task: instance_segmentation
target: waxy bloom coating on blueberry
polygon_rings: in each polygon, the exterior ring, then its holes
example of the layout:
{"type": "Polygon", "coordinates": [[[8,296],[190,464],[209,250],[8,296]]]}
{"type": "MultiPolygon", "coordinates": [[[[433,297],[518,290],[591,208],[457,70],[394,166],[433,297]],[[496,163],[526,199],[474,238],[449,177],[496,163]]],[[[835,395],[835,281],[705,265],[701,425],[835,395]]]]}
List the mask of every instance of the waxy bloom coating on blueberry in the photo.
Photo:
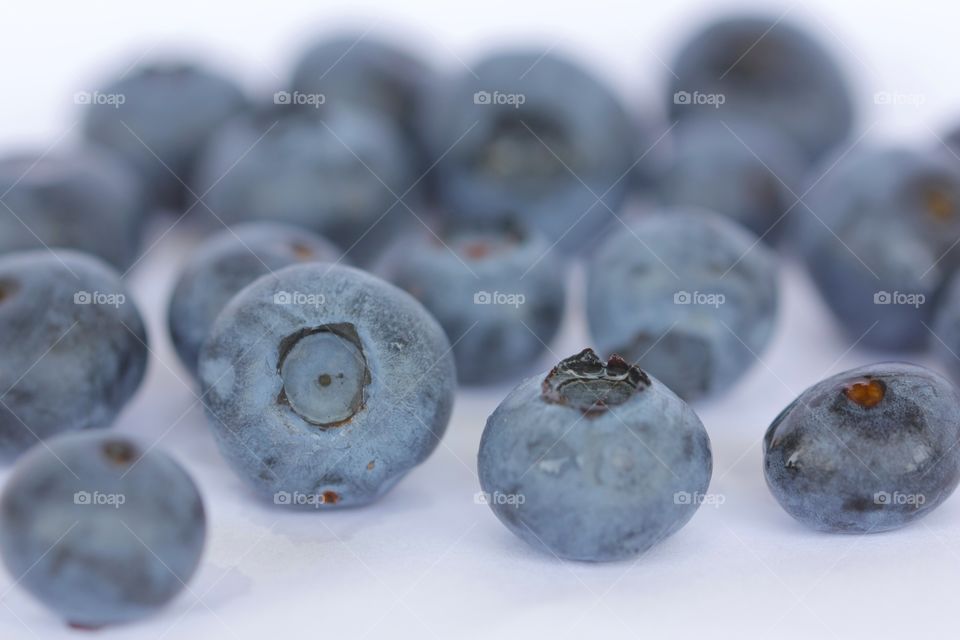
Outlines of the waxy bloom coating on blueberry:
{"type": "Polygon", "coordinates": [[[109,426],[140,385],[146,368],[148,356],[145,327],[136,306],[116,272],[100,260],[84,254],[66,250],[54,252],[41,250],[8,254],[0,259],[0,392],[0,457],[10,458],[42,439],[61,432],[109,426]]]}
{"type": "Polygon", "coordinates": [[[828,378],[807,389],[771,423],[764,440],[764,471],[770,491],[791,516],[816,529],[833,532],[872,533],[898,528],[931,512],[951,494],[960,480],[960,395],[952,384],[937,373],[915,365],[900,363],[882,363],[851,370],[828,378]]]}
{"type": "Polygon", "coordinates": [[[426,459],[439,443],[451,414],[456,377],[450,345],[441,327],[417,301],[396,287],[356,269],[320,263],[290,267],[262,277],[241,291],[221,313],[201,353],[199,370],[211,425],[221,450],[235,471],[260,493],[279,504],[312,508],[366,504],[386,492],[409,470],[426,459]]]}
{"type": "Polygon", "coordinates": [[[562,558],[593,561],[617,560],[636,556],[681,528],[694,514],[707,490],[712,472],[712,458],[708,434],[692,409],[660,382],[616,356],[604,363],[589,349],[563,361],[544,377],[530,378],[514,389],[489,418],[481,440],[478,467],[481,486],[496,516],[519,537],[562,558]]]}
{"type": "Polygon", "coordinates": [[[777,267],[773,255],[754,235],[727,218],[711,211],[666,210],[637,220],[627,232],[617,232],[601,245],[589,263],[587,290],[588,301],[587,312],[591,333],[602,353],[617,353],[650,372],[686,401],[728,389],[752,365],[772,337],[777,309],[777,267]]]}
{"type": "Polygon", "coordinates": [[[201,346],[219,313],[235,294],[261,276],[300,262],[334,262],[340,257],[340,251],[325,239],[303,228],[278,223],[260,222],[240,224],[212,235],[199,246],[180,274],[171,299],[168,314],[168,322],[173,343],[181,360],[195,375],[201,346]]]}
{"type": "Polygon", "coordinates": [[[183,590],[199,564],[207,531],[203,503],[194,482],[172,458],[154,448],[147,448],[123,435],[97,431],[59,436],[30,450],[19,460],[0,497],[0,555],[16,582],[70,624],[87,629],[131,621],[154,613],[183,590]]]}
{"type": "Polygon", "coordinates": [[[0,253],[51,247],[74,249],[94,254],[121,270],[129,267],[138,256],[145,210],[140,178],[112,154],[94,146],[88,146],[68,152],[56,154],[24,153],[7,156],[0,161],[0,253]]]}
{"type": "Polygon", "coordinates": [[[416,238],[401,237],[383,259],[378,271],[424,304],[445,330],[451,342],[460,383],[476,384],[512,381],[531,370],[559,329],[563,316],[565,297],[563,264],[552,254],[550,244],[539,234],[507,224],[483,228],[456,228],[437,236],[422,234],[416,238]]]}

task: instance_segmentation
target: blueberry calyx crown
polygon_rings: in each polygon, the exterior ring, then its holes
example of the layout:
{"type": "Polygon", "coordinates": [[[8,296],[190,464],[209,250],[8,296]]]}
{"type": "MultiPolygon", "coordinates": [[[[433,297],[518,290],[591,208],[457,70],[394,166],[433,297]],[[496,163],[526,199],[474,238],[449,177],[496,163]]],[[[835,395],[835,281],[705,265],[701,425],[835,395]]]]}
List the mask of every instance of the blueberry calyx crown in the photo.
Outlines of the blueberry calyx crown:
{"type": "Polygon", "coordinates": [[[847,399],[865,409],[873,408],[883,400],[886,390],[886,386],[880,379],[867,378],[845,385],[843,391],[847,399]]]}
{"type": "Polygon", "coordinates": [[[635,394],[652,385],[649,376],[637,366],[627,363],[620,355],[613,354],[605,364],[592,349],[588,348],[562,361],[547,375],[542,384],[542,398],[549,403],[566,405],[578,409],[588,416],[603,413],[613,406],[623,404],[635,394]]]}

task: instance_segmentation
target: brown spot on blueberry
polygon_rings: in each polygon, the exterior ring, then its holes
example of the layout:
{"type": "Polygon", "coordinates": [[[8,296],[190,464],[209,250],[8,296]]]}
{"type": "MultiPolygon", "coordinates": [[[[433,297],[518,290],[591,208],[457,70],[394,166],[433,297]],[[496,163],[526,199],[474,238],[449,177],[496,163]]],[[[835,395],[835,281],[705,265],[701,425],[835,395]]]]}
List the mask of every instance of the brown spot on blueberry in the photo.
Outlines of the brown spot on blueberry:
{"type": "Polygon", "coordinates": [[[956,211],[956,206],[952,197],[944,189],[938,188],[929,188],[924,195],[924,199],[926,208],[937,220],[946,220],[952,217],[956,211]]]}
{"type": "Polygon", "coordinates": [[[375,466],[375,462],[376,461],[372,460],[366,465],[367,470],[373,470],[375,466]]]}
{"type": "Polygon", "coordinates": [[[327,490],[322,493],[323,504],[336,504],[340,498],[339,494],[331,490],[327,490]]]}
{"type": "Polygon", "coordinates": [[[290,247],[297,260],[304,261],[308,261],[313,259],[315,255],[313,249],[303,243],[295,242],[290,245],[290,247]]]}
{"type": "Polygon", "coordinates": [[[844,392],[847,398],[851,401],[864,408],[869,409],[874,407],[880,403],[884,398],[886,389],[885,385],[882,381],[875,379],[869,379],[852,383],[845,387],[844,392]]]}
{"type": "Polygon", "coordinates": [[[137,456],[136,448],[130,443],[124,441],[114,440],[106,442],[103,446],[103,453],[108,460],[118,465],[126,465],[132,462],[137,456]]]}

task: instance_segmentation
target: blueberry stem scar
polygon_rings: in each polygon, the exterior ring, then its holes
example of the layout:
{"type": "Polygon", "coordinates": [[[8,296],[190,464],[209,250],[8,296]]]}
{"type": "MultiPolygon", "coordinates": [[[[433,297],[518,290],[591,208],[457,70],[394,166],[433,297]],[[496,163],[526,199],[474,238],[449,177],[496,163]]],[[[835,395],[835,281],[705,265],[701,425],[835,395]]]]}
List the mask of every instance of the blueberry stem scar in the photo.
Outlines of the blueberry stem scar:
{"type": "Polygon", "coordinates": [[[886,386],[881,380],[873,379],[868,379],[856,382],[845,387],[844,393],[849,400],[864,408],[869,409],[879,404],[885,396],[886,386]]]}
{"type": "Polygon", "coordinates": [[[548,374],[542,385],[542,398],[550,403],[567,405],[580,410],[586,415],[595,415],[603,413],[611,407],[625,403],[635,394],[650,386],[650,379],[644,371],[615,354],[605,363],[599,358],[593,350],[589,348],[562,361],[548,374]]]}

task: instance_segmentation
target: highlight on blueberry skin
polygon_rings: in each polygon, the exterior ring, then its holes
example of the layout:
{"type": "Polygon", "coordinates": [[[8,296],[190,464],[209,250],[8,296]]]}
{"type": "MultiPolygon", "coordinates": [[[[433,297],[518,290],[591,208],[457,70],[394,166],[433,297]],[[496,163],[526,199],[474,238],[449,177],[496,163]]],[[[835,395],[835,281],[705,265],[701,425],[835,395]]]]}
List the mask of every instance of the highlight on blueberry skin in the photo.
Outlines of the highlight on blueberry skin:
{"type": "Polygon", "coordinates": [[[153,614],[181,592],[199,565],[206,535],[206,521],[202,499],[193,481],[178,463],[162,451],[146,447],[124,435],[97,431],[59,436],[33,448],[18,461],[0,496],[0,556],[17,584],[72,626],[87,629],[129,622],[153,614]]]}
{"type": "Polygon", "coordinates": [[[478,462],[479,479],[487,503],[507,528],[527,542],[561,558],[588,561],[611,561],[634,557],[679,530],[695,513],[708,487],[712,471],[712,456],[708,435],[694,411],[662,383],[615,355],[605,363],[589,348],[561,362],[545,375],[528,379],[512,391],[488,419],[481,441],[478,462]]]}
{"type": "Polygon", "coordinates": [[[35,443],[58,433],[109,426],[140,386],[148,361],[147,338],[143,320],[130,294],[115,271],[97,258],[72,251],[51,251],[44,249],[10,254],[0,257],[0,386],[4,391],[0,404],[0,459],[11,459],[35,443]]]}
{"type": "Polygon", "coordinates": [[[394,286],[364,272],[347,267],[318,263],[288,267],[259,279],[241,291],[220,314],[201,352],[199,372],[210,423],[221,451],[234,470],[262,496],[280,505],[316,509],[367,504],[388,491],[411,469],[425,460],[437,446],[450,418],[457,377],[449,343],[441,327],[415,299],[394,286]]]}
{"type": "Polygon", "coordinates": [[[379,264],[378,272],[419,300],[444,328],[453,347],[459,381],[464,384],[487,384],[513,381],[535,369],[538,358],[547,351],[561,324],[564,310],[566,270],[542,235],[510,223],[479,227],[455,227],[440,232],[439,239],[431,234],[398,238],[379,264]]]}
{"type": "Polygon", "coordinates": [[[932,370],[906,363],[882,363],[854,369],[828,378],[807,389],[778,416],[768,428],[764,441],[764,471],[768,486],[780,505],[797,520],[820,531],[847,533],[875,533],[899,528],[927,515],[952,494],[960,479],[960,394],[950,382],[932,370]]]}
{"type": "Polygon", "coordinates": [[[196,249],[180,273],[171,298],[168,310],[168,325],[173,343],[182,361],[195,376],[200,349],[218,314],[236,293],[261,276],[291,265],[304,262],[335,262],[340,258],[341,252],[325,239],[305,229],[286,224],[266,222],[250,222],[236,225],[210,236],[196,249]]]}
{"type": "Polygon", "coordinates": [[[687,401],[726,391],[753,365],[773,336],[778,304],[777,263],[771,252],[757,237],[725,216],[707,210],[665,209],[630,223],[629,232],[615,232],[599,247],[587,265],[587,314],[591,333],[601,352],[616,353],[652,374],[687,401]]]}

